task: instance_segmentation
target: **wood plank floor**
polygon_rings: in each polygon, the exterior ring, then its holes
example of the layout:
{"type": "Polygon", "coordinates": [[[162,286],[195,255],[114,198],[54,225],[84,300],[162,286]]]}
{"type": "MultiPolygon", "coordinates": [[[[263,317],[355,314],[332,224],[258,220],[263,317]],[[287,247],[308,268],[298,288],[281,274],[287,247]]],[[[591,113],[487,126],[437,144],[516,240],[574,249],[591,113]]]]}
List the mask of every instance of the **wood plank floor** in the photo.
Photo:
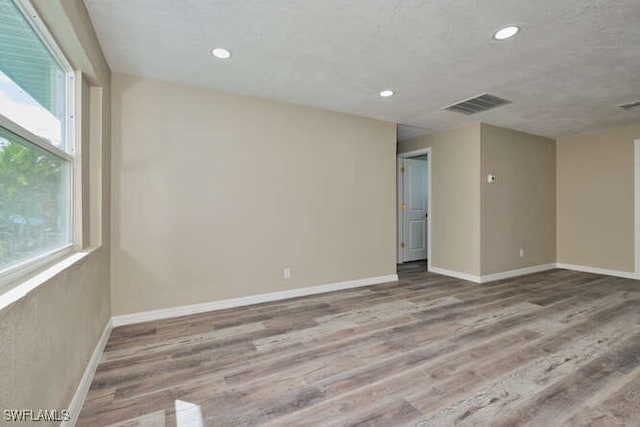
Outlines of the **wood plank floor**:
{"type": "Polygon", "coordinates": [[[558,270],[480,285],[425,272],[424,263],[412,263],[399,267],[399,282],[117,328],[112,333],[80,416],[78,426],[191,426],[190,419],[208,426],[262,425],[277,426],[313,425],[324,426],[360,425],[477,426],[640,426],[640,281],[558,270]]]}

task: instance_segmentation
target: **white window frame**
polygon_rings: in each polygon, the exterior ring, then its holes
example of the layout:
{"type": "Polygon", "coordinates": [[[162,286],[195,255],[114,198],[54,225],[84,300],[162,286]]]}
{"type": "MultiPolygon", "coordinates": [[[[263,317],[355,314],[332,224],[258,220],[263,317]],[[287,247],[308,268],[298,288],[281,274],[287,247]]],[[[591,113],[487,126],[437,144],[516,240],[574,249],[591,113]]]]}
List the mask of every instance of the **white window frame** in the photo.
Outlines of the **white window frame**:
{"type": "Polygon", "coordinates": [[[69,206],[71,242],[67,245],[25,260],[0,270],[0,294],[7,290],[6,286],[77,250],[82,249],[76,230],[81,217],[76,210],[79,203],[77,195],[82,193],[78,190],[80,169],[79,157],[76,148],[77,129],[76,108],[81,89],[81,78],[80,73],[76,73],[33,7],[28,0],[13,0],[13,2],[29,23],[36,34],[65,73],[66,80],[64,138],[64,150],[57,147],[45,139],[31,132],[0,113],[0,125],[15,134],[36,146],[61,159],[68,162],[71,172],[69,178],[69,206]]]}

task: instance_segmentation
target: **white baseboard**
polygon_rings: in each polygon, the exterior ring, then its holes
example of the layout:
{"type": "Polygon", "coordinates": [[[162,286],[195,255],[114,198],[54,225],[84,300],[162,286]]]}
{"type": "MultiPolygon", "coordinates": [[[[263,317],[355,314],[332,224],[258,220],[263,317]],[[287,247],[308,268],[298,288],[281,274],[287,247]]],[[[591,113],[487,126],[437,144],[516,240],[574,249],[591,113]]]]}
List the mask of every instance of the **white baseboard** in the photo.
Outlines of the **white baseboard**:
{"type": "Polygon", "coordinates": [[[556,269],[557,267],[556,263],[550,263],[548,264],[538,265],[529,267],[497,273],[486,275],[481,276],[481,283],[484,283],[499,280],[515,277],[556,269]]]}
{"type": "Polygon", "coordinates": [[[448,276],[460,279],[474,282],[481,283],[482,278],[479,276],[466,273],[458,272],[437,267],[430,266],[427,271],[435,273],[448,276]]]}
{"type": "Polygon", "coordinates": [[[633,279],[640,279],[637,273],[623,271],[606,269],[584,266],[571,264],[561,263],[557,263],[556,267],[560,269],[564,269],[583,272],[610,276],[633,279]]]}
{"type": "Polygon", "coordinates": [[[429,271],[435,273],[440,274],[478,283],[483,283],[515,277],[555,269],[564,269],[576,271],[617,277],[640,280],[640,276],[635,273],[622,271],[598,268],[562,263],[549,263],[520,269],[480,276],[448,270],[437,267],[430,267],[429,271]]]}
{"type": "Polygon", "coordinates": [[[71,427],[75,425],[85,400],[94,376],[97,367],[99,363],[111,332],[112,328],[112,321],[110,318],[106,324],[99,340],[89,361],[74,395],[68,408],[70,415],[70,420],[61,422],[61,427],[71,427]]]}
{"type": "Polygon", "coordinates": [[[555,263],[533,266],[520,269],[485,275],[480,276],[471,274],[458,272],[440,268],[438,267],[430,267],[429,270],[431,272],[477,283],[483,283],[520,276],[540,272],[557,268],[555,263]]]}
{"type": "Polygon", "coordinates": [[[113,327],[169,318],[193,314],[226,309],[255,304],[305,296],[377,284],[396,281],[399,279],[396,273],[391,275],[380,276],[334,283],[304,288],[249,296],[197,304],[173,307],[162,309],[116,316],[112,318],[113,327]]]}

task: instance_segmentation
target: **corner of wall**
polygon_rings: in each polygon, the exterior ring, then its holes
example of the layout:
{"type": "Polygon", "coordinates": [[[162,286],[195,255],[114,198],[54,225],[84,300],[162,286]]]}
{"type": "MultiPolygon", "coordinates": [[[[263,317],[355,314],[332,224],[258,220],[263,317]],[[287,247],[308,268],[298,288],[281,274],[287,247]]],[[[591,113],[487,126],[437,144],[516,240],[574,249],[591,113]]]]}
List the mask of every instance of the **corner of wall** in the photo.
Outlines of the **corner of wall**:
{"type": "Polygon", "coordinates": [[[484,194],[485,190],[482,177],[484,176],[484,159],[485,155],[484,150],[484,141],[486,130],[486,124],[479,121],[480,155],[479,159],[480,165],[478,180],[478,184],[480,187],[480,210],[479,214],[480,216],[478,248],[479,254],[479,263],[477,275],[481,277],[484,273],[483,268],[485,256],[483,249],[482,251],[483,228],[485,204],[485,199],[484,194]]]}
{"type": "Polygon", "coordinates": [[[560,193],[558,190],[560,187],[558,183],[560,180],[560,175],[558,172],[558,147],[560,139],[554,139],[554,144],[556,164],[555,166],[556,170],[556,263],[560,263],[560,235],[558,221],[558,217],[560,210],[560,193]]]}

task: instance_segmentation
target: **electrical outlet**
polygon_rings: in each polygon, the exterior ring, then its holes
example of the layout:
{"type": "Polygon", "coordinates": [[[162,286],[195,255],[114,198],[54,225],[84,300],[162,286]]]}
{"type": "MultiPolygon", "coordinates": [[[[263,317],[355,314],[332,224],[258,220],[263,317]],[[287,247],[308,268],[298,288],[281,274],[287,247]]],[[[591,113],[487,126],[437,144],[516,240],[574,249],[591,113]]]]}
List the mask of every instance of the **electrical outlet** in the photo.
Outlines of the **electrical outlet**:
{"type": "Polygon", "coordinates": [[[496,183],[497,179],[498,178],[495,175],[491,174],[488,175],[487,176],[487,182],[490,183],[496,183]]]}
{"type": "Polygon", "coordinates": [[[520,248],[519,253],[519,255],[521,258],[524,257],[524,249],[522,248],[520,248]]]}
{"type": "Polygon", "coordinates": [[[284,269],[284,279],[289,279],[291,276],[290,268],[288,267],[284,269]]]}

